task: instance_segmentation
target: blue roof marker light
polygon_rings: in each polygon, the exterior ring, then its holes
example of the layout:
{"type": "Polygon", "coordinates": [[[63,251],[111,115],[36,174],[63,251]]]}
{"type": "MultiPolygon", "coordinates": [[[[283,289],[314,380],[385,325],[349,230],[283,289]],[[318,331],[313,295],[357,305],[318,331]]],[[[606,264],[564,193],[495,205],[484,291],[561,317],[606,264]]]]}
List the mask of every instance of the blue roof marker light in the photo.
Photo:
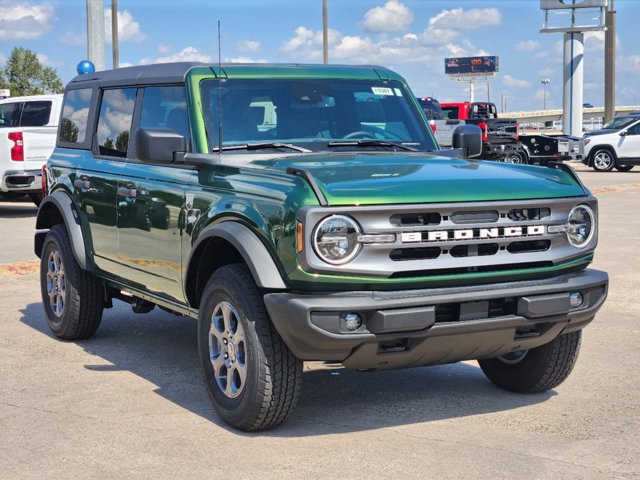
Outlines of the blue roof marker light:
{"type": "Polygon", "coordinates": [[[79,75],[90,74],[95,72],[95,66],[92,62],[87,60],[82,60],[77,66],[77,72],[79,75]]]}

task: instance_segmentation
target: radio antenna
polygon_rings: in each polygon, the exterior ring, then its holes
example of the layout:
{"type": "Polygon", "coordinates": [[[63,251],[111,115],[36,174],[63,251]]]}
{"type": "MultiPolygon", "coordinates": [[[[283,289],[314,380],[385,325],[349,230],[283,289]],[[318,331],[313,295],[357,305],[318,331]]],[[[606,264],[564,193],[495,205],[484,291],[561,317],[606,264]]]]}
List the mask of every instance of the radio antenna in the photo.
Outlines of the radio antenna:
{"type": "Polygon", "coordinates": [[[219,138],[218,153],[221,157],[222,149],[222,134],[223,130],[222,125],[222,118],[223,114],[222,107],[222,77],[221,54],[221,22],[219,18],[217,22],[218,44],[218,81],[219,85],[218,92],[218,122],[219,138]]]}

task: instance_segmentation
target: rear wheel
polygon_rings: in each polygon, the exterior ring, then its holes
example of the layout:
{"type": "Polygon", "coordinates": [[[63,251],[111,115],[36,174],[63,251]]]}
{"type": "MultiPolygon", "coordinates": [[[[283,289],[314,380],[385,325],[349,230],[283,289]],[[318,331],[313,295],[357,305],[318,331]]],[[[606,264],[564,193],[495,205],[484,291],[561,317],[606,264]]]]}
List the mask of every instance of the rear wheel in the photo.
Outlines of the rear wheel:
{"type": "Polygon", "coordinates": [[[86,339],[94,335],[100,324],[104,307],[104,296],[101,282],[91,273],[82,269],[77,262],[72,252],[68,234],[64,225],[55,225],[48,233],[45,239],[41,258],[40,277],[42,299],[49,327],[56,336],[68,340],[86,339]]]}
{"type": "Polygon", "coordinates": [[[573,368],[578,356],[581,338],[581,330],[564,335],[560,335],[549,343],[529,350],[514,352],[496,358],[479,360],[479,364],[485,374],[494,384],[503,389],[519,393],[534,393],[543,392],[556,387],[566,379],[573,368]]]}
{"type": "Polygon", "coordinates": [[[204,290],[199,312],[198,335],[198,351],[207,391],[217,412],[226,423],[239,429],[249,431],[264,430],[283,423],[294,410],[302,380],[302,363],[292,354],[275,329],[265,310],[261,295],[247,267],[238,263],[221,267],[213,274],[204,290]]]}
{"type": "Polygon", "coordinates": [[[597,171],[604,172],[610,171],[614,168],[615,164],[615,156],[611,150],[605,148],[595,151],[592,158],[592,164],[593,168],[597,171]]]}
{"type": "Polygon", "coordinates": [[[615,165],[615,169],[621,172],[626,172],[631,170],[632,168],[633,170],[634,165],[615,165]]]}

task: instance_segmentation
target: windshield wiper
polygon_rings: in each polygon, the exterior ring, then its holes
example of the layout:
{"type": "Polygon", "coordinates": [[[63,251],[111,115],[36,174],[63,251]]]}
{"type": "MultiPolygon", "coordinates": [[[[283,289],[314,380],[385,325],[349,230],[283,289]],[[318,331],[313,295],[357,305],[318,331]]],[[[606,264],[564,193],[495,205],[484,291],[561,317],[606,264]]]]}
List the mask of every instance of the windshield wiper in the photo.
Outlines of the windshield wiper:
{"type": "Polygon", "coordinates": [[[214,152],[234,150],[249,150],[272,149],[279,149],[284,148],[296,151],[302,153],[309,153],[312,151],[292,144],[287,143],[269,142],[261,142],[259,143],[250,143],[246,144],[230,145],[219,147],[213,147],[212,150],[214,152]]]}
{"type": "Polygon", "coordinates": [[[352,146],[356,147],[379,146],[385,146],[398,148],[404,150],[416,152],[419,150],[399,143],[384,140],[372,139],[363,139],[361,140],[346,140],[332,141],[327,143],[328,147],[341,147],[352,146]]]}

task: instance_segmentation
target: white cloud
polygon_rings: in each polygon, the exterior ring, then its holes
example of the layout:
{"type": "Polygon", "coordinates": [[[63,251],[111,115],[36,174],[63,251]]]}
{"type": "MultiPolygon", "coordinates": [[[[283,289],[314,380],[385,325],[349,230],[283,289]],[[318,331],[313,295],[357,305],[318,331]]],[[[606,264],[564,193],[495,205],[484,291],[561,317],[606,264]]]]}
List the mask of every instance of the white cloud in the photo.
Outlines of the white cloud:
{"type": "Polygon", "coordinates": [[[164,44],[159,44],[157,49],[158,53],[162,55],[165,54],[169,53],[171,49],[170,45],[164,44]]]}
{"type": "MultiPolygon", "coordinates": [[[[146,39],[146,35],[141,31],[139,22],[136,21],[128,10],[121,11],[118,11],[117,17],[118,25],[118,42],[141,42],[146,39]]],[[[111,9],[105,9],[105,42],[111,43],[112,19],[111,9]]]]}
{"type": "Polygon", "coordinates": [[[86,36],[83,32],[82,34],[71,32],[65,32],[60,38],[61,42],[65,44],[77,46],[81,46],[86,45],[86,36]]]}
{"type": "Polygon", "coordinates": [[[146,59],[142,59],[140,63],[142,64],[155,63],[162,63],[179,62],[190,61],[210,63],[212,60],[210,56],[201,52],[196,48],[192,46],[188,46],[181,51],[177,53],[160,57],[154,60],[146,59]]]}
{"type": "Polygon", "coordinates": [[[38,60],[42,65],[47,66],[53,66],[53,62],[50,59],[46,54],[38,53],[37,52],[36,56],[38,60]]]}
{"type": "Polygon", "coordinates": [[[525,40],[527,41],[522,41],[518,42],[515,46],[515,51],[520,52],[531,52],[539,49],[541,45],[539,41],[531,40],[525,40]]]}
{"type": "Polygon", "coordinates": [[[542,69],[537,72],[538,74],[541,78],[550,77],[554,75],[555,72],[557,71],[549,67],[547,67],[542,69]]]}
{"type": "Polygon", "coordinates": [[[32,5],[25,3],[20,4],[9,1],[0,6],[0,39],[18,40],[38,38],[49,31],[55,18],[53,6],[47,3],[36,5],[32,5]]]}
{"type": "Polygon", "coordinates": [[[374,33],[401,31],[406,29],[410,26],[414,19],[414,14],[409,8],[398,0],[389,0],[384,5],[373,8],[366,12],[362,23],[365,30],[374,33]]]}
{"type": "Polygon", "coordinates": [[[255,59],[251,57],[243,56],[239,56],[237,57],[233,57],[228,60],[229,62],[234,63],[268,63],[268,59],[255,59]]]}
{"type": "Polygon", "coordinates": [[[247,40],[242,42],[238,45],[238,49],[241,51],[252,52],[256,52],[260,51],[261,47],[261,46],[260,42],[249,40],[247,40]]]}
{"type": "Polygon", "coordinates": [[[531,87],[531,82],[524,80],[515,79],[515,78],[510,75],[507,74],[502,77],[502,83],[508,87],[523,88],[527,88],[531,87]]]}
{"type": "Polygon", "coordinates": [[[430,29],[471,30],[487,27],[492,27],[499,26],[502,21],[502,16],[499,10],[495,8],[485,8],[481,9],[475,8],[467,10],[460,8],[449,10],[443,10],[435,16],[430,19],[428,24],[430,29]]]}
{"type": "Polygon", "coordinates": [[[617,69],[621,72],[625,72],[640,73],[640,55],[631,55],[627,56],[617,57],[616,64],[617,69]]]}

